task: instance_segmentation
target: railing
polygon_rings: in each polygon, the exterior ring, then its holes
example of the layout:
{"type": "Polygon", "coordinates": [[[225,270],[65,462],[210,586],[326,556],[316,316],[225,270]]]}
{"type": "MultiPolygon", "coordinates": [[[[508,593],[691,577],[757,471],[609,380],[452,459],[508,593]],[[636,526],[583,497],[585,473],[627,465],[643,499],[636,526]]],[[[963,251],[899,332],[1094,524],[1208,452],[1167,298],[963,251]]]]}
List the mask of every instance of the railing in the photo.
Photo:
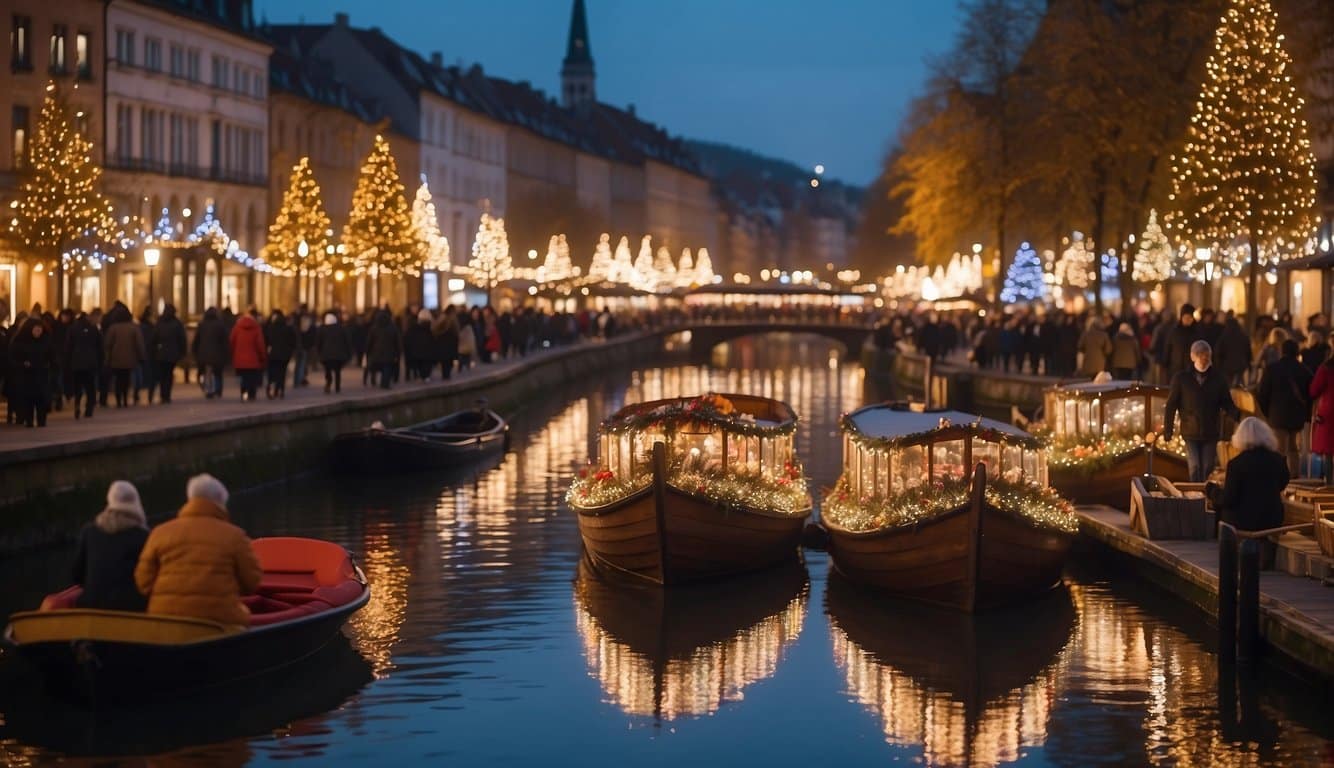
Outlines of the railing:
{"type": "Polygon", "coordinates": [[[161,174],[173,177],[196,179],[265,187],[268,181],[266,176],[252,173],[173,162],[149,158],[131,157],[123,157],[112,155],[107,162],[107,169],[161,174]]]}
{"type": "Polygon", "coordinates": [[[1256,531],[1239,531],[1231,523],[1221,522],[1219,526],[1218,620],[1220,672],[1237,664],[1248,666],[1258,662],[1260,651],[1259,613],[1261,542],[1271,537],[1291,532],[1313,532],[1315,523],[1291,525],[1256,531]]]}

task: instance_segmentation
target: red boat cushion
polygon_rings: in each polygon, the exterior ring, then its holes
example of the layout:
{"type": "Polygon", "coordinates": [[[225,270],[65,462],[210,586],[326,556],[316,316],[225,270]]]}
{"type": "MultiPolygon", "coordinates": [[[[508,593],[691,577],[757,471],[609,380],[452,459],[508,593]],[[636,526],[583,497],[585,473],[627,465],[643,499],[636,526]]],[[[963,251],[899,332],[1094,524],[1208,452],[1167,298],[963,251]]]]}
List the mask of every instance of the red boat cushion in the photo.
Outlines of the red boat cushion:
{"type": "Polygon", "coordinates": [[[294,572],[272,572],[266,570],[263,574],[257,592],[262,593],[311,591],[320,585],[313,570],[302,573],[294,572]]]}
{"type": "Polygon", "coordinates": [[[279,623],[329,610],[333,607],[327,603],[317,600],[312,601],[277,612],[252,614],[250,618],[250,626],[265,626],[279,623]]]}
{"type": "Polygon", "coordinates": [[[333,606],[340,606],[348,604],[356,600],[362,595],[364,588],[360,583],[354,580],[347,580],[340,584],[329,586],[319,587],[314,591],[314,595],[325,602],[333,606]]]}

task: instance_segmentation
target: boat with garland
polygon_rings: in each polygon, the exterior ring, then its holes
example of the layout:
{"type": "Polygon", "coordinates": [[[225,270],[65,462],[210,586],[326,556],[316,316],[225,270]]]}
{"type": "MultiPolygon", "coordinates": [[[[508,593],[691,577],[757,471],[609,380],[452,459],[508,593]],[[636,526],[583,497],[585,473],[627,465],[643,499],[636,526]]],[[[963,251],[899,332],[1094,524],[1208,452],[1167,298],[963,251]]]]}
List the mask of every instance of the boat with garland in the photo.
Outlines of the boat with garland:
{"type": "Polygon", "coordinates": [[[1129,381],[1114,380],[1063,385],[1049,389],[1044,396],[1044,425],[1038,434],[1049,441],[1049,477],[1051,486],[1077,504],[1103,504],[1121,509],[1128,509],[1131,478],[1154,473],[1176,483],[1189,480],[1184,441],[1177,437],[1170,441],[1162,440],[1166,402],[1169,392],[1166,387],[1129,381]]]}
{"type": "Polygon", "coordinates": [[[596,565],[661,586],[722,577],[771,566],[797,557],[802,531],[812,507],[805,477],[792,449],[797,417],[786,403],[755,396],[709,394],[697,397],[659,400],[627,406],[600,425],[598,458],[571,484],[566,500],[576,514],[586,552],[596,565]]]}
{"type": "Polygon", "coordinates": [[[1040,440],[1010,425],[955,411],[919,411],[897,406],[875,404],[843,416],[844,471],[824,500],[821,519],[830,536],[829,549],[836,569],[849,579],[909,598],[973,612],[1041,593],[1059,584],[1065,559],[1078,525],[1072,505],[1047,486],[1047,448],[1040,440]]]}

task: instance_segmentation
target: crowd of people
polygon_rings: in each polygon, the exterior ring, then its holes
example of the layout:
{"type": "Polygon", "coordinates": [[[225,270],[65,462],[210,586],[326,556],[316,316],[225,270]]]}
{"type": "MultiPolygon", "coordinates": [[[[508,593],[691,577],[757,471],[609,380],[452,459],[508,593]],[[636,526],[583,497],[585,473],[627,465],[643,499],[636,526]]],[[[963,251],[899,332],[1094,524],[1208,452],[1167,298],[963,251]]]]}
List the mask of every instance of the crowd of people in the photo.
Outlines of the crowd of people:
{"type": "Polygon", "coordinates": [[[96,408],[172,402],[175,383],[194,377],[207,399],[223,398],[228,370],[237,376],[242,401],[258,400],[261,386],[267,399],[283,399],[291,387],[309,387],[312,373],[323,372],[325,394],[341,393],[343,368],[351,364],[361,369],[363,386],[389,388],[401,381],[448,379],[459,371],[590,337],[608,337],[652,322],[646,314],[588,310],[575,313],[551,312],[528,306],[499,312],[489,306],[447,306],[434,310],[411,306],[395,314],[387,307],[354,314],[337,308],[319,313],[303,304],[290,314],[277,309],[264,318],[254,306],[238,316],[227,308],[206,310],[194,329],[187,328],[174,306],[166,303],[159,317],[147,307],[137,317],[119,300],[109,310],[43,312],[39,304],[6,329],[0,319],[0,394],[6,402],[6,423],[44,428],[49,412],[71,406],[75,419],[93,418],[96,408]]]}

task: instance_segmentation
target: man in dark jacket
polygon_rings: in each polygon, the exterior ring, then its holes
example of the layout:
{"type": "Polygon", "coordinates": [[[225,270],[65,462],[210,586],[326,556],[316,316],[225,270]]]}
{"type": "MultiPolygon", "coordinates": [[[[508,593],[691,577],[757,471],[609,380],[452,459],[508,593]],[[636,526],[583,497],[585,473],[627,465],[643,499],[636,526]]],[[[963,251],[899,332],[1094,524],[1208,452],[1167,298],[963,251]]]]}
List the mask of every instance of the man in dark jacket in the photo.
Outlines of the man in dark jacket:
{"type": "Polygon", "coordinates": [[[415,322],[407,328],[403,338],[404,353],[409,374],[408,378],[417,378],[423,381],[429,380],[434,363],[434,351],[431,333],[432,316],[430,310],[421,309],[415,322]]]}
{"type": "Polygon", "coordinates": [[[287,319],[281,310],[274,310],[263,329],[263,333],[268,352],[266,394],[268,399],[285,398],[286,380],[286,373],[289,363],[297,353],[299,341],[296,329],[287,319]]]}
{"type": "Polygon", "coordinates": [[[96,385],[104,353],[101,333],[86,314],[80,314],[67,334],[65,347],[63,351],[67,381],[73,404],[75,419],[92,417],[97,396],[96,385]],[[86,397],[86,405],[81,409],[81,400],[86,397]]]}
{"type": "Polygon", "coordinates": [[[160,319],[153,329],[148,352],[151,359],[156,368],[156,381],[159,387],[160,399],[163,404],[170,404],[172,396],[175,366],[185,357],[187,346],[187,336],[184,324],[179,320],[174,305],[166,304],[160,319]]]}
{"type": "Polygon", "coordinates": [[[50,401],[49,374],[52,358],[51,339],[40,317],[35,314],[27,319],[9,345],[9,355],[13,373],[18,381],[13,389],[19,400],[19,420],[27,427],[45,427],[50,401]]]}
{"type": "Polygon", "coordinates": [[[216,308],[209,307],[197,327],[192,349],[197,363],[206,374],[202,380],[206,398],[210,399],[223,396],[223,374],[229,355],[229,332],[216,308]]]}
{"type": "Polygon", "coordinates": [[[353,357],[353,346],[349,333],[336,313],[330,312],[325,315],[323,325],[319,326],[315,351],[325,374],[325,393],[341,393],[341,369],[353,357]]]}
{"type": "Polygon", "coordinates": [[[1184,304],[1181,309],[1178,322],[1169,332],[1166,342],[1164,358],[1169,382],[1175,379],[1176,375],[1191,368],[1192,344],[1200,339],[1199,330],[1196,326],[1194,314],[1195,308],[1189,304],[1184,304]]]}
{"type": "Polygon", "coordinates": [[[1289,476],[1298,477],[1300,462],[1298,443],[1298,437],[1309,418],[1311,410],[1309,394],[1312,375],[1298,359],[1298,343],[1289,338],[1281,345],[1281,358],[1264,369],[1257,395],[1257,404],[1275,435],[1279,451],[1286,458],[1289,476]]]}
{"type": "Polygon", "coordinates": [[[1240,386],[1244,375],[1251,365],[1251,346],[1244,329],[1233,313],[1229,312],[1224,322],[1216,346],[1216,364],[1219,369],[1231,386],[1240,386]]]}
{"type": "Polygon", "coordinates": [[[402,342],[398,329],[386,310],[377,310],[368,335],[367,352],[367,366],[378,375],[380,388],[390,389],[402,352],[402,342]]]}
{"type": "Polygon", "coordinates": [[[1190,349],[1191,369],[1182,371],[1173,377],[1165,407],[1163,438],[1170,440],[1174,434],[1177,416],[1180,416],[1180,433],[1186,444],[1190,482],[1206,482],[1217,463],[1217,443],[1221,430],[1221,413],[1226,413],[1235,418],[1240,418],[1239,410],[1232,400],[1230,389],[1225,379],[1212,365],[1212,351],[1206,342],[1196,341],[1190,349]]]}

